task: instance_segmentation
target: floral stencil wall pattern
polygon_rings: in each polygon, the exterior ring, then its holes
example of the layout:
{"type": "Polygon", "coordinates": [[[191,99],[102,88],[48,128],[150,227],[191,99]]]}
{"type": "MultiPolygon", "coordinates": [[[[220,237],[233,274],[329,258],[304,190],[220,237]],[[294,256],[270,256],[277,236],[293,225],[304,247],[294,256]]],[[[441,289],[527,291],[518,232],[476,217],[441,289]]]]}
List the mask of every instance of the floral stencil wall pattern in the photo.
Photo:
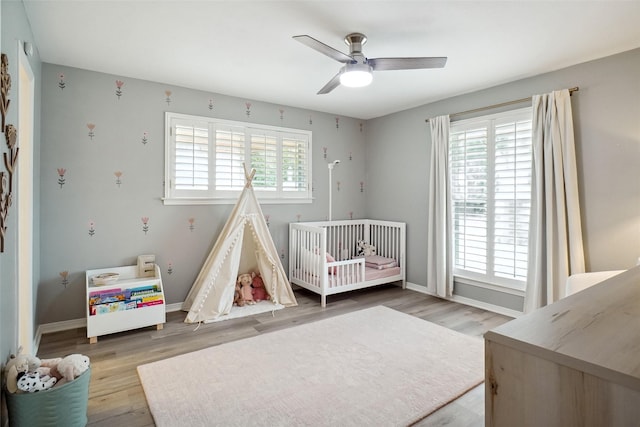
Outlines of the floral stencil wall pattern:
{"type": "Polygon", "coordinates": [[[143,225],[142,226],[142,230],[146,235],[149,230],[149,226],[148,224],[149,220],[149,217],[142,217],[141,220],[143,225]]]}
{"type": "Polygon", "coordinates": [[[65,182],[65,177],[66,169],[62,168],[58,168],[57,170],[59,178],[58,179],[58,183],[60,186],[60,188],[62,188],[66,181],[65,182]]]}
{"type": "MultiPolygon", "coordinates": [[[[289,222],[324,220],[329,188],[325,157],[344,161],[334,172],[334,186],[340,185],[340,191],[332,193],[336,219],[361,218],[365,200],[354,196],[359,193],[358,183],[364,179],[364,139],[359,129],[360,120],[339,117],[340,132],[336,134],[336,115],[167,85],[49,64],[42,64],[42,110],[52,111],[41,124],[41,133],[47,137],[41,147],[41,167],[50,177],[41,187],[41,211],[47,213],[47,224],[41,235],[41,250],[48,254],[41,267],[41,282],[66,293],[84,293],[85,270],[135,264],[139,254],[155,254],[158,265],[162,265],[167,304],[182,302],[209,251],[226,222],[235,200],[228,204],[171,206],[163,204],[164,184],[165,127],[164,118],[166,112],[208,116],[235,121],[261,124],[313,131],[311,153],[313,201],[308,204],[277,204],[261,203],[270,232],[281,255],[287,254],[287,231],[289,222]]],[[[84,307],[68,303],[63,310],[47,310],[62,299],[53,292],[40,298],[44,308],[43,322],[83,318],[85,313],[84,307]]]]}
{"type": "Polygon", "coordinates": [[[59,274],[62,279],[61,284],[66,288],[69,283],[68,278],[69,272],[65,270],[65,271],[60,272],[59,274]]]}
{"type": "Polygon", "coordinates": [[[89,136],[92,141],[95,134],[94,130],[96,126],[96,125],[92,123],[88,123],[87,126],[87,127],[89,130],[88,136],[89,136]]]}
{"type": "Polygon", "coordinates": [[[118,99],[119,100],[122,95],[122,87],[124,84],[124,82],[120,80],[116,80],[115,85],[116,83],[116,89],[115,93],[118,99]]]}

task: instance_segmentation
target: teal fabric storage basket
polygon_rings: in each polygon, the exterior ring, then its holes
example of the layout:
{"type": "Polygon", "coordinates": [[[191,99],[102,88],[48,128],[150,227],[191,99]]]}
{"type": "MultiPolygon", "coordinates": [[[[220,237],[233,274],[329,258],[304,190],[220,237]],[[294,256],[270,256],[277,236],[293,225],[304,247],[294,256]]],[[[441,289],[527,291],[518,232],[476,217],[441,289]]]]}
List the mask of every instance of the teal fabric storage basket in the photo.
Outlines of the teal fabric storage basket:
{"type": "Polygon", "coordinates": [[[86,426],[87,422],[88,393],[91,374],[90,368],[74,380],[46,391],[19,394],[5,393],[8,411],[10,427],[80,427],[86,426]]]}

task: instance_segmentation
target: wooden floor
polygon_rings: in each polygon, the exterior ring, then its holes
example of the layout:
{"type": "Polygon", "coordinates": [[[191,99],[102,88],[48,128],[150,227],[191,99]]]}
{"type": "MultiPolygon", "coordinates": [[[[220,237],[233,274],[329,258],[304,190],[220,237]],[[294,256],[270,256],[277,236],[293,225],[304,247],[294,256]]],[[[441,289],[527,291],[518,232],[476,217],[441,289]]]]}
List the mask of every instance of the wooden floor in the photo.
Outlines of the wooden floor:
{"type": "MultiPolygon", "coordinates": [[[[139,365],[224,343],[302,324],[378,305],[383,305],[441,325],[468,335],[481,337],[486,331],[509,321],[509,317],[428,296],[391,285],[329,297],[327,308],[321,309],[318,296],[305,290],[295,290],[299,306],[250,317],[207,324],[203,324],[196,330],[196,325],[183,323],[185,312],[169,312],[163,329],[158,331],[153,327],[100,337],[97,344],[88,344],[85,328],[47,334],[42,337],[38,354],[39,358],[52,358],[74,353],[86,354],[91,358],[92,369],[88,413],[90,426],[125,426],[130,427],[154,425],[136,370],[139,365]]],[[[484,387],[480,386],[421,421],[418,426],[484,426],[484,387]]]]}

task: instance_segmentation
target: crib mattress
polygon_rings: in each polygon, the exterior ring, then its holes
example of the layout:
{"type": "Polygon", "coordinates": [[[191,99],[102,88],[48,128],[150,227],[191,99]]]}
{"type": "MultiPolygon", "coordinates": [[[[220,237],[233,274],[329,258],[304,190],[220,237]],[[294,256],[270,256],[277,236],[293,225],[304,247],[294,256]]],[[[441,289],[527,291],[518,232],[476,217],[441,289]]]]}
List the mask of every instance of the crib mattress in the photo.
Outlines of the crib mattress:
{"type": "Polygon", "coordinates": [[[370,281],[393,276],[397,275],[401,273],[400,267],[390,267],[392,268],[381,269],[365,267],[365,281],[370,281]]]}

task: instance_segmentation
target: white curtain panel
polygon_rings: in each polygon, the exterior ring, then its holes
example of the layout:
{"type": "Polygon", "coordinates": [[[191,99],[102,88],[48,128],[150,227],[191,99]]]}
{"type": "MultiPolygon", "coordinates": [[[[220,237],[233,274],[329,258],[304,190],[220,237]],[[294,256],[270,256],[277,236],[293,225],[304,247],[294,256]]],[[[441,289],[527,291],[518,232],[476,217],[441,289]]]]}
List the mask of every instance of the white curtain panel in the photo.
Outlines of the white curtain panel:
{"type": "Polygon", "coordinates": [[[585,272],[582,232],[579,203],[577,175],[571,101],[569,91],[565,89],[547,94],[533,96],[533,129],[532,134],[533,154],[532,202],[530,228],[528,277],[524,305],[525,313],[564,298],[566,281],[569,275],[585,272]]]}
{"type": "Polygon", "coordinates": [[[427,239],[427,291],[442,297],[452,297],[453,285],[451,250],[451,222],[450,218],[451,212],[450,189],[448,166],[449,127],[450,122],[448,114],[430,119],[431,135],[431,154],[429,176],[428,232],[427,239]]]}

